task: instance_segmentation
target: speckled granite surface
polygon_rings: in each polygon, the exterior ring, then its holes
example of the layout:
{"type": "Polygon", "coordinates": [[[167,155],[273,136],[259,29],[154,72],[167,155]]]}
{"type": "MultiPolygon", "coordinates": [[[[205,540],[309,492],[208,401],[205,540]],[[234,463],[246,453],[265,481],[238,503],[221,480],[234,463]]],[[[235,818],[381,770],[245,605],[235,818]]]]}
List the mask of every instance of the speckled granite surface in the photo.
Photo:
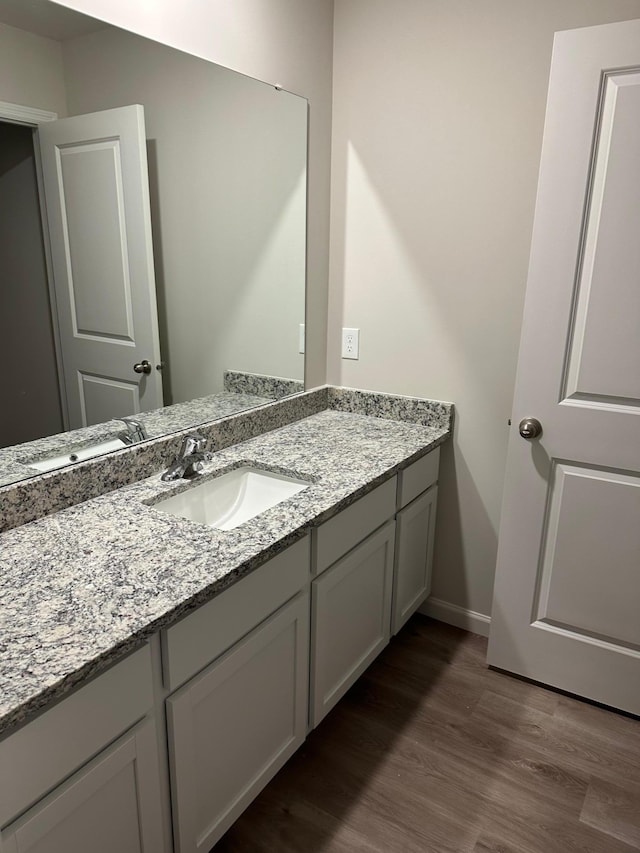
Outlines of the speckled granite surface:
{"type": "Polygon", "coordinates": [[[304,381],[258,374],[227,370],[224,374],[223,382],[225,390],[243,394],[251,394],[274,399],[278,399],[304,391],[304,381]]]}
{"type": "MultiPolygon", "coordinates": [[[[184,435],[193,429],[193,425],[209,415],[212,419],[197,426],[198,431],[207,437],[211,448],[222,448],[328,408],[432,426],[452,427],[453,406],[449,403],[332,386],[325,386],[262,405],[265,399],[226,392],[157,411],[159,422],[153,420],[154,413],[145,414],[144,421],[152,438],[140,444],[39,476],[9,476],[11,483],[2,485],[1,454],[5,453],[5,471],[23,471],[17,459],[22,453],[11,455],[12,447],[0,452],[0,532],[17,526],[136,481],[169,464],[174,459],[184,435]],[[169,426],[179,431],[165,434],[169,426]],[[161,437],[152,439],[157,431],[161,437]],[[239,406],[242,411],[232,414],[239,406]],[[169,408],[175,410],[170,416],[169,408]]],[[[103,425],[37,442],[39,457],[59,452],[67,437],[81,433],[86,445],[87,433],[91,433],[90,443],[112,437],[120,428],[117,421],[112,421],[115,430],[105,433],[103,425]]]]}
{"type": "Polygon", "coordinates": [[[427,426],[437,426],[448,428],[453,426],[454,407],[451,403],[406,396],[402,396],[342,387],[328,386],[328,406],[337,410],[368,415],[379,418],[406,421],[427,426]]]}
{"type": "MultiPolygon", "coordinates": [[[[134,482],[168,465],[177,455],[183,436],[194,429],[184,429],[179,432],[141,443],[116,452],[0,488],[0,531],[12,528],[134,482]]],[[[327,388],[321,388],[199,425],[196,430],[206,437],[212,450],[223,448],[323,410],[327,407],[327,388]]]]}
{"type": "MultiPolygon", "coordinates": [[[[226,417],[276,400],[276,395],[259,396],[253,393],[240,393],[229,389],[209,396],[147,412],[137,416],[143,423],[150,439],[196,427],[200,424],[226,417]]],[[[38,471],[28,466],[30,462],[65,452],[69,453],[116,437],[124,428],[122,421],[115,419],[101,424],[41,438],[33,441],[0,449],[0,487],[39,475],[38,471]]]]}
{"type": "Polygon", "coordinates": [[[9,729],[138,646],[153,633],[203,603],[303,535],[312,525],[322,522],[447,438],[450,430],[442,425],[427,426],[332,410],[326,410],[217,452],[203,475],[208,478],[247,462],[270,469],[287,471],[314,481],[305,490],[234,530],[222,532],[161,512],[149,504],[190,485],[161,482],[157,475],[0,535],[0,733],[9,729]]]}

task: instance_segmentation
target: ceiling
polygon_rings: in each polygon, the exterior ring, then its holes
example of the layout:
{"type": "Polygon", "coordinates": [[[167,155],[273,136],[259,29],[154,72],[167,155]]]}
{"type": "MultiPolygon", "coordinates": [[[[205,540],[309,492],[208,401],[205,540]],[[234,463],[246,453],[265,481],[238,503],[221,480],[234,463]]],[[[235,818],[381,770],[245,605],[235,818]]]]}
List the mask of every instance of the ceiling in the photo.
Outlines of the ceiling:
{"type": "Polygon", "coordinates": [[[106,26],[103,22],[97,20],[53,3],[48,0],[0,0],[0,22],[24,30],[59,41],[62,41],[102,29],[106,26]]]}

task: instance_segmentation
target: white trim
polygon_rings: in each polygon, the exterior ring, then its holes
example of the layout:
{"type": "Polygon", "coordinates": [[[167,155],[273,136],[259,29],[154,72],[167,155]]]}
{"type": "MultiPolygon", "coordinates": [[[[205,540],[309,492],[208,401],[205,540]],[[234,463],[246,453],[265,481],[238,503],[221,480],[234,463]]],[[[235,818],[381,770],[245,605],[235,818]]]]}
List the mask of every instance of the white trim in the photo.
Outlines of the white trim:
{"type": "Polygon", "coordinates": [[[57,113],[38,109],[12,103],[0,101],[0,120],[10,121],[15,123],[35,126],[43,122],[56,120],[58,117],[57,113]]]}
{"type": "Polygon", "coordinates": [[[54,284],[52,254],[49,228],[44,191],[44,180],[40,147],[40,140],[38,131],[34,128],[33,137],[37,186],[42,229],[42,233],[51,317],[58,386],[58,393],[64,431],[71,430],[68,408],[68,398],[66,392],[66,382],[61,352],[60,332],[58,316],[57,301],[54,284]]]}
{"type": "Polygon", "coordinates": [[[489,636],[491,617],[430,596],[421,607],[419,612],[437,620],[460,628],[485,637],[489,636]]]}

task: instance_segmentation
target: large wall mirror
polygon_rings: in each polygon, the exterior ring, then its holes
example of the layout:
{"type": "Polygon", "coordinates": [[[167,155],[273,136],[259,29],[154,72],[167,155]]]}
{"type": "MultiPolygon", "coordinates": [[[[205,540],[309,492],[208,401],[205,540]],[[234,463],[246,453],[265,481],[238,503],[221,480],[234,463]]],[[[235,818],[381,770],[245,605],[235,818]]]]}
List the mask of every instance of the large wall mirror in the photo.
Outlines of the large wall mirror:
{"type": "Polygon", "coordinates": [[[42,0],[0,0],[0,485],[123,446],[142,437],[135,425],[117,420],[132,415],[152,438],[201,423],[304,389],[307,101],[300,97],[42,0]]]}

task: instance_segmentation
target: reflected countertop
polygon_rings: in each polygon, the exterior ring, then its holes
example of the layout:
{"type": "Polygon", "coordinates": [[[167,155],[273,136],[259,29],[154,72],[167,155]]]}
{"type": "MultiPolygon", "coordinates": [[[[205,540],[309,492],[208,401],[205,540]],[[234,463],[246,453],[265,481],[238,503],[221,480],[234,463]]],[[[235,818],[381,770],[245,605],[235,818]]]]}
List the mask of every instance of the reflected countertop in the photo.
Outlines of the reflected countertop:
{"type": "MultiPolygon", "coordinates": [[[[122,421],[116,419],[100,424],[42,438],[23,444],[0,448],[0,487],[39,475],[39,471],[29,466],[29,462],[91,446],[115,438],[123,429],[122,421]]],[[[198,424],[217,420],[273,401],[273,398],[231,391],[220,391],[215,394],[136,415],[144,424],[149,440],[193,427],[198,424]]]]}

